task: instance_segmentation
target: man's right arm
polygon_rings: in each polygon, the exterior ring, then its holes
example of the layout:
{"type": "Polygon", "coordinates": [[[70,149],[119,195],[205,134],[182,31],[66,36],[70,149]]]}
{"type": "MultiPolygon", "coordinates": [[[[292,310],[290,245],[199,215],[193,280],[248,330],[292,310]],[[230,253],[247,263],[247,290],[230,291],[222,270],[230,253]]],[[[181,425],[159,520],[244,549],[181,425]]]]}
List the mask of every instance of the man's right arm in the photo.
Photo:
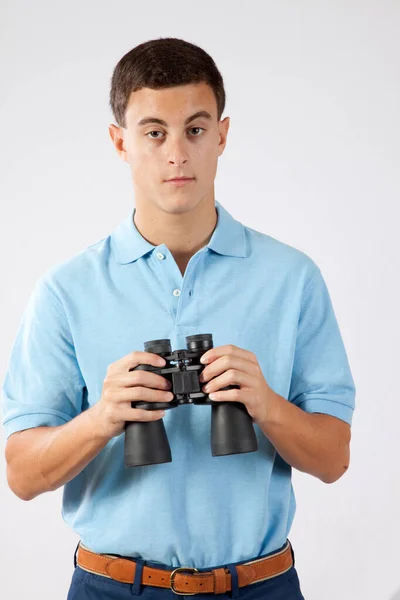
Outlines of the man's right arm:
{"type": "Polygon", "coordinates": [[[112,438],[123,433],[127,421],[140,421],[145,422],[158,420],[164,416],[163,410],[147,410],[130,406],[132,401],[162,402],[171,401],[172,397],[170,381],[158,374],[148,371],[131,369],[143,363],[155,366],[164,366],[165,360],[152,353],[134,351],[109,365],[100,400],[90,408],[81,413],[65,424],[58,426],[43,426],[22,430],[11,434],[6,445],[7,479],[9,487],[20,499],[30,500],[42,493],[55,490],[77,476],[86,466],[106,445],[112,438]]]}
{"type": "MultiPolygon", "coordinates": [[[[86,382],[77,357],[69,320],[60,293],[61,287],[52,275],[38,279],[23,314],[14,342],[1,392],[2,406],[2,419],[7,438],[6,448],[7,478],[11,490],[21,499],[29,500],[46,491],[54,490],[76,477],[113,437],[122,434],[127,421],[141,420],[148,421],[161,418],[161,412],[132,408],[131,402],[135,400],[160,401],[165,390],[166,379],[157,374],[142,370],[130,371],[143,362],[156,367],[166,363],[153,353],[134,351],[109,365],[100,398],[89,409],[83,410],[86,382]]],[[[93,378],[100,373],[92,373],[93,378]]]]}
{"type": "Polygon", "coordinates": [[[77,416],[67,423],[60,426],[51,427],[43,426],[16,432],[9,437],[6,445],[5,454],[7,465],[7,479],[9,487],[20,499],[28,501],[45,492],[52,491],[65,484],[79,474],[85,467],[106,445],[110,438],[102,433],[96,425],[96,405],[77,416]]]}

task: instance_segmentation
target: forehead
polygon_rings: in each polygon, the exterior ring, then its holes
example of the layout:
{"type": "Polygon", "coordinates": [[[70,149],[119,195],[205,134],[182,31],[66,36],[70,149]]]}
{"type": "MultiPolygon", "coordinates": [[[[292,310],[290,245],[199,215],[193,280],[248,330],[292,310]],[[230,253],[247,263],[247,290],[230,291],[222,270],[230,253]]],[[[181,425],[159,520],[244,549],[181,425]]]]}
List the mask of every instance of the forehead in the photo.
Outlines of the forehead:
{"type": "Polygon", "coordinates": [[[207,110],[216,121],[217,115],[217,105],[213,90],[208,84],[202,82],[195,84],[187,84],[164,89],[156,90],[148,88],[143,88],[131,94],[126,111],[126,115],[127,123],[134,125],[140,120],[147,117],[158,117],[165,120],[169,124],[178,124],[184,119],[199,110],[207,110]]]}

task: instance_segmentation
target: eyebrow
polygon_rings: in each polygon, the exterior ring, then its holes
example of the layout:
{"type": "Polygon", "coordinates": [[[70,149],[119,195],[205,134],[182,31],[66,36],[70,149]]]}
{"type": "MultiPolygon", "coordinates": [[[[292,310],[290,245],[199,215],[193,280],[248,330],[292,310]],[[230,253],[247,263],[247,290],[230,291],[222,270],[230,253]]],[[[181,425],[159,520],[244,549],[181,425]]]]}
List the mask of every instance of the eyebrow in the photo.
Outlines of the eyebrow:
{"type": "MultiPolygon", "coordinates": [[[[163,126],[168,127],[167,123],[164,120],[153,117],[146,117],[137,122],[137,126],[143,126],[150,123],[154,123],[159,124],[163,126]]],[[[205,110],[201,110],[189,117],[185,120],[184,125],[186,125],[195,119],[202,117],[211,120],[212,118],[211,114],[205,110]]]]}

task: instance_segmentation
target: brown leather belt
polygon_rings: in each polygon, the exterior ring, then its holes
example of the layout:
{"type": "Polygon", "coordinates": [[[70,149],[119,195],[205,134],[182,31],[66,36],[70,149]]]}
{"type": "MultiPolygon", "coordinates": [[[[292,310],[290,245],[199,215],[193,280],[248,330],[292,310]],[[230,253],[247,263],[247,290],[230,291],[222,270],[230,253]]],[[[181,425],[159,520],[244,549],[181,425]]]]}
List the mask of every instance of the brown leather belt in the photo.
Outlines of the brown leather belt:
{"type": "MultiPolygon", "coordinates": [[[[196,569],[191,567],[180,567],[170,570],[151,567],[145,564],[142,571],[141,584],[170,589],[178,595],[192,595],[200,593],[212,593],[219,594],[232,590],[231,574],[228,569],[223,567],[200,572],[196,569]],[[193,574],[183,573],[188,571],[193,574]]],[[[126,583],[133,583],[135,579],[136,565],[134,559],[121,558],[112,555],[95,553],[88,549],[80,542],[77,551],[76,562],[84,570],[126,583]]],[[[266,580],[284,573],[292,567],[293,561],[290,541],[287,539],[287,544],[282,550],[263,558],[236,565],[239,588],[255,583],[266,580]]]]}

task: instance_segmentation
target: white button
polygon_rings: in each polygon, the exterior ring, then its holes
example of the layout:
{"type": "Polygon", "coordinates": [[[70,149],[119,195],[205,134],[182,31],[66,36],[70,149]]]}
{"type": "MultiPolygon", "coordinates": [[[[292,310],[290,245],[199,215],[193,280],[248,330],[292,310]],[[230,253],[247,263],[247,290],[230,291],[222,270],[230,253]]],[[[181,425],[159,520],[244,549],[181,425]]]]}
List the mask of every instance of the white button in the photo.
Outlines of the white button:
{"type": "Polygon", "coordinates": [[[173,295],[177,297],[179,297],[181,293],[182,292],[178,289],[176,289],[173,291],[173,295]]]}
{"type": "Polygon", "coordinates": [[[165,258],[165,255],[163,253],[159,252],[156,253],[157,258],[161,260],[165,258]]]}

